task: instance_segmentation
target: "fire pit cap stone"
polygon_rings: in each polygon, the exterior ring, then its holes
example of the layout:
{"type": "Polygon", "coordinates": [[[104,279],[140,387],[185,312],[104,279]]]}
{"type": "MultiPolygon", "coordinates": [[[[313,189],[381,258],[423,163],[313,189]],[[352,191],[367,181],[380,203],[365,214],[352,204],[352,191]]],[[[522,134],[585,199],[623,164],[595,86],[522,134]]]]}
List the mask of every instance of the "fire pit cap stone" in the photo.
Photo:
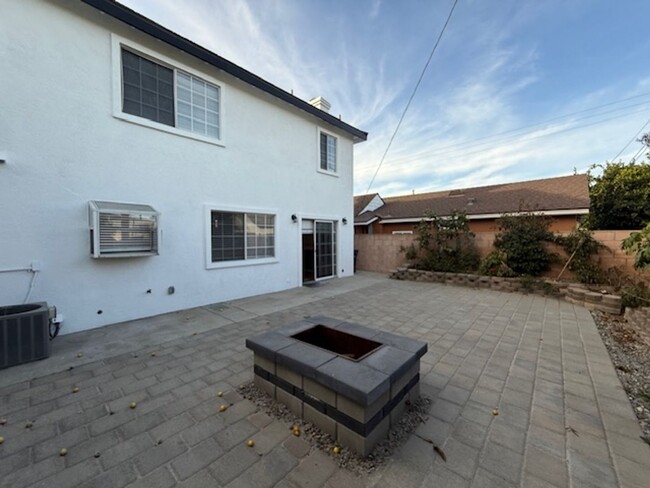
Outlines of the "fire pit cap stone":
{"type": "Polygon", "coordinates": [[[273,331],[265,333],[246,339],[246,347],[263,356],[271,360],[275,361],[276,355],[276,351],[293,344],[296,342],[295,340],[273,331]]]}
{"type": "Polygon", "coordinates": [[[389,375],[392,383],[404,375],[419,359],[418,355],[415,353],[396,348],[388,345],[384,345],[372,354],[363,359],[361,363],[374,369],[389,375]]]}
{"type": "Polygon", "coordinates": [[[277,363],[281,364],[302,375],[314,378],[316,377],[316,369],[327,362],[332,360],[338,356],[335,354],[296,340],[292,339],[294,343],[277,351],[275,357],[277,363]]]}
{"type": "Polygon", "coordinates": [[[399,349],[415,353],[418,359],[424,355],[427,351],[427,343],[406,337],[397,335],[382,331],[380,331],[373,339],[379,342],[390,345],[398,349],[399,349]]]}
{"type": "Polygon", "coordinates": [[[365,406],[372,404],[384,393],[390,389],[390,376],[375,369],[360,363],[354,363],[342,357],[337,357],[316,369],[316,378],[320,383],[365,406]]]}

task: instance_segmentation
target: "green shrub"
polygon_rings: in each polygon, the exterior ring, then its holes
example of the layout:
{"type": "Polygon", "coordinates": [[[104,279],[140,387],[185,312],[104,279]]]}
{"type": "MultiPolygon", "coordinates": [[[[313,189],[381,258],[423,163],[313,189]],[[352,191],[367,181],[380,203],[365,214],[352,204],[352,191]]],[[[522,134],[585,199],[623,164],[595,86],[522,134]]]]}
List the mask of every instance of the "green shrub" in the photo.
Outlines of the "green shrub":
{"type": "Polygon", "coordinates": [[[639,270],[650,269],[650,222],[639,232],[634,232],[621,243],[621,248],[628,254],[635,254],[635,258],[634,267],[639,270]]]}
{"type": "Polygon", "coordinates": [[[497,250],[490,252],[483,260],[479,272],[480,274],[489,276],[506,277],[513,277],[517,275],[506,263],[506,257],[505,253],[497,250]]]}
{"type": "Polygon", "coordinates": [[[537,276],[549,269],[551,263],[557,259],[556,255],[547,249],[546,242],[554,242],[554,236],[549,230],[551,218],[529,211],[516,215],[506,215],[498,220],[499,230],[494,243],[495,248],[506,256],[506,264],[515,274],[537,276]]]}
{"type": "Polygon", "coordinates": [[[454,212],[450,217],[439,217],[431,212],[427,212],[424,219],[416,226],[416,236],[412,245],[401,249],[409,260],[413,262],[416,268],[432,271],[453,272],[467,272],[477,270],[480,258],[474,244],[474,234],[469,231],[468,220],[464,212],[454,212]]]}
{"type": "Polygon", "coordinates": [[[641,307],[646,307],[650,306],[650,288],[645,282],[634,282],[630,281],[621,288],[620,292],[622,299],[622,306],[632,308],[641,307]]]}
{"type": "Polygon", "coordinates": [[[600,284],[606,281],[605,273],[599,265],[593,258],[602,249],[607,248],[603,244],[596,240],[588,229],[581,227],[576,229],[566,236],[560,235],[555,235],[555,242],[562,247],[571,261],[569,262],[568,269],[574,273],[579,282],[586,284],[600,284]]]}

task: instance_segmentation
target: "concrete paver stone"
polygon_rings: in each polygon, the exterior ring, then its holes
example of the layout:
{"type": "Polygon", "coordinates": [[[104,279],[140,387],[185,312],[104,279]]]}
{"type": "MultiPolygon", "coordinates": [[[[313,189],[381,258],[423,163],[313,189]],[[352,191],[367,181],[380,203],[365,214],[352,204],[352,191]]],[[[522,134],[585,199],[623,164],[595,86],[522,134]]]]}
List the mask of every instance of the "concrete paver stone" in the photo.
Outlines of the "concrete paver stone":
{"type": "Polygon", "coordinates": [[[574,486],[642,487],[650,477],[650,448],[639,439],[640,429],[588,310],[551,298],[427,283],[393,281],[372,273],[360,273],[356,277],[323,282],[320,287],[296,289],[173,313],[56,338],[51,358],[1,371],[0,380],[0,437],[0,488],[43,487],[202,487],[206,486],[299,488],[306,487],[492,487],[559,488],[574,486]],[[359,476],[339,467],[331,454],[320,451],[303,438],[292,436],[288,425],[267,415],[238,394],[238,385],[252,380],[252,354],[245,346],[245,338],[268,332],[267,349],[275,355],[288,341],[272,331],[293,322],[297,331],[320,316],[331,317],[334,328],[357,322],[374,330],[359,328],[365,334],[394,339],[393,333],[426,342],[429,350],[421,359],[420,391],[432,400],[428,414],[388,461],[369,476],[359,476]],[[446,462],[422,439],[429,439],[444,450],[446,462]],[[246,446],[247,439],[255,439],[255,447],[246,446]],[[65,458],[58,453],[64,446],[68,452],[65,458]]]}

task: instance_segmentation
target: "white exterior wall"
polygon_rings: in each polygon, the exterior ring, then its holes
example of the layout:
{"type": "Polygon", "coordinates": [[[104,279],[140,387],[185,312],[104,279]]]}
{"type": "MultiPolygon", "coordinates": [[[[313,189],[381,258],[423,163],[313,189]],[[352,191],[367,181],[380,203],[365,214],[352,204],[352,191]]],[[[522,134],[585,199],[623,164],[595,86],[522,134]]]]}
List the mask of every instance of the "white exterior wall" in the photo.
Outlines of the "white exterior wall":
{"type": "MultiPolygon", "coordinates": [[[[75,2],[32,0],[0,0],[0,67],[0,158],[7,162],[0,165],[0,269],[28,267],[35,261],[40,269],[29,302],[46,301],[64,314],[63,334],[137,318],[294,287],[301,285],[300,225],[292,223],[291,216],[338,220],[338,277],[353,274],[352,137],[240,81],[86,6],[75,2]],[[131,123],[113,116],[112,33],[137,43],[219,82],[222,90],[223,147],[131,123]],[[91,259],[89,249],[88,200],[99,200],[149,204],[161,213],[162,236],[159,256],[141,258],[91,259]],[[206,269],[206,206],[276,213],[276,263],[206,269]],[[318,128],[338,135],[338,178],[318,172],[318,128]],[[175,294],[167,295],[168,286],[175,286],[175,294]],[[349,225],[339,223],[345,216],[349,225]]],[[[31,272],[0,272],[0,305],[23,303],[28,290],[31,272]]]]}

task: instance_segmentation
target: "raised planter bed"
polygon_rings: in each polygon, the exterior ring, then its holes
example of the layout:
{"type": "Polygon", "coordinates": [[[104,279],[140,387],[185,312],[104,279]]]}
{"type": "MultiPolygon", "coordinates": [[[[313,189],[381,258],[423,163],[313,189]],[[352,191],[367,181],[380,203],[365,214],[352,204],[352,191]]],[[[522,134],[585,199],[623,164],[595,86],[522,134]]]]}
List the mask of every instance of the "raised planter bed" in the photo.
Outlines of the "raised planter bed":
{"type": "MultiPolygon", "coordinates": [[[[544,295],[548,294],[541,290],[526,288],[521,278],[508,278],[458,273],[435,272],[403,267],[390,272],[390,278],[401,280],[417,281],[449,284],[458,286],[475,287],[507,292],[518,292],[522,291],[544,295]]],[[[622,308],[622,300],[620,296],[589,290],[578,284],[572,284],[544,279],[540,281],[554,291],[553,295],[569,302],[590,309],[615,314],[621,314],[622,308]]]]}

